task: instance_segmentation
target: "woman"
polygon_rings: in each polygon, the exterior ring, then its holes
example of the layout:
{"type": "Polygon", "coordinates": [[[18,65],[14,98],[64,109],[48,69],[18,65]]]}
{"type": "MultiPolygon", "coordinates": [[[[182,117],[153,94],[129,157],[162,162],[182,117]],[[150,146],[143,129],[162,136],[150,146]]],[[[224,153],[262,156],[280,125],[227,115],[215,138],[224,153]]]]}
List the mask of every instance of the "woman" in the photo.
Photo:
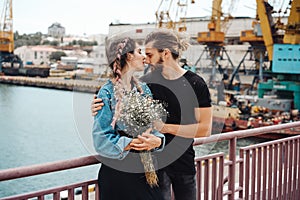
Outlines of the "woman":
{"type": "Polygon", "coordinates": [[[158,187],[152,187],[147,183],[140,158],[137,152],[143,150],[152,150],[156,149],[161,150],[164,145],[164,136],[158,132],[152,131],[149,129],[134,139],[126,134],[124,126],[117,121],[120,113],[120,103],[121,93],[125,91],[130,91],[134,90],[145,95],[151,95],[150,90],[145,83],[142,83],[133,77],[134,72],[143,70],[144,66],[145,58],[142,54],[140,49],[135,41],[130,38],[124,38],[122,39],[114,40],[108,47],[106,51],[108,61],[113,72],[113,78],[102,86],[97,96],[103,100],[104,106],[95,117],[93,128],[93,134],[94,146],[96,150],[100,155],[102,164],[99,173],[98,180],[101,200],[118,200],[122,199],[131,200],[158,200],[163,199],[160,191],[158,187]]]}

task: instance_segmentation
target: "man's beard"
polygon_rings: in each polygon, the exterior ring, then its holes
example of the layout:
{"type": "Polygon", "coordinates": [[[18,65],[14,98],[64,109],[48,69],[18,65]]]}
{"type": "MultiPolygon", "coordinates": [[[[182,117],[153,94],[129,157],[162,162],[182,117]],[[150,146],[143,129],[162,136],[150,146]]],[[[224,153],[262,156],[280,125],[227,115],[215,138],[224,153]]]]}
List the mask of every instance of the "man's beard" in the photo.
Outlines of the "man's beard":
{"type": "Polygon", "coordinates": [[[149,64],[149,65],[151,69],[151,70],[160,69],[164,66],[163,65],[164,61],[162,57],[160,57],[158,62],[154,64],[149,64]]]}

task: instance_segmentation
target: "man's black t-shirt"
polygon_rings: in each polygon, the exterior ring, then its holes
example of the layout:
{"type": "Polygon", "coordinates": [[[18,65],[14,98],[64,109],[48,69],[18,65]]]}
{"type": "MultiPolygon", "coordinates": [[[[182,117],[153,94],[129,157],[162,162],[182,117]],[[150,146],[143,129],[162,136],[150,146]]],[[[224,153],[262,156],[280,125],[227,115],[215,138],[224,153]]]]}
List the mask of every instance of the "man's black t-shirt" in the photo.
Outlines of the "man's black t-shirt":
{"type": "MultiPolygon", "coordinates": [[[[197,123],[194,110],[200,107],[211,107],[211,100],[208,88],[204,80],[198,75],[190,71],[188,71],[182,76],[174,80],[168,80],[163,77],[161,73],[161,69],[158,69],[140,78],[142,81],[146,82],[151,90],[154,99],[158,100],[164,104],[168,114],[165,123],[170,124],[179,124],[184,125],[197,123]]],[[[166,145],[164,150],[158,154],[158,164],[161,166],[166,164],[165,170],[169,170],[173,173],[182,174],[195,174],[195,168],[194,163],[195,153],[192,145],[193,143],[193,139],[176,136],[169,134],[165,134],[166,138],[166,145]]]]}

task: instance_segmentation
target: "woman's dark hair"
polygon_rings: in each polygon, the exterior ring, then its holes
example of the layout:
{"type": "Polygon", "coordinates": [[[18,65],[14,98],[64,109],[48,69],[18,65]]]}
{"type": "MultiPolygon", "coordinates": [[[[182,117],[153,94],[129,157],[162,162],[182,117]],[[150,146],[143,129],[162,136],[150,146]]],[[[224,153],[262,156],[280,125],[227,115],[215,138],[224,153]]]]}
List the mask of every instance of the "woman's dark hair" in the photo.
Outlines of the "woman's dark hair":
{"type": "Polygon", "coordinates": [[[120,73],[126,64],[126,60],[128,52],[133,54],[136,47],[136,42],[132,39],[128,37],[125,38],[113,39],[111,39],[107,40],[106,45],[106,52],[108,63],[113,72],[113,76],[116,77],[121,77],[120,73]]]}

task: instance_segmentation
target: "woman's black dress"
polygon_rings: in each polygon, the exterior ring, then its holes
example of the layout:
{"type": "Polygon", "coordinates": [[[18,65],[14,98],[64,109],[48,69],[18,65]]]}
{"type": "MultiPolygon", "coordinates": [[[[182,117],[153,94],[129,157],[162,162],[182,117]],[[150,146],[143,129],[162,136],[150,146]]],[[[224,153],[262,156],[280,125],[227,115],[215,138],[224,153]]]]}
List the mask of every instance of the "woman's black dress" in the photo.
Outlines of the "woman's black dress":
{"type": "Polygon", "coordinates": [[[150,187],[146,180],[145,173],[138,171],[141,173],[134,173],[135,169],[143,167],[140,161],[140,157],[137,153],[136,155],[129,153],[124,160],[114,160],[105,158],[101,159],[102,163],[99,172],[98,177],[98,181],[100,194],[100,200],[163,200],[163,198],[159,187],[150,187]],[[131,168],[133,172],[126,172],[121,169],[129,169],[131,168]]]}

